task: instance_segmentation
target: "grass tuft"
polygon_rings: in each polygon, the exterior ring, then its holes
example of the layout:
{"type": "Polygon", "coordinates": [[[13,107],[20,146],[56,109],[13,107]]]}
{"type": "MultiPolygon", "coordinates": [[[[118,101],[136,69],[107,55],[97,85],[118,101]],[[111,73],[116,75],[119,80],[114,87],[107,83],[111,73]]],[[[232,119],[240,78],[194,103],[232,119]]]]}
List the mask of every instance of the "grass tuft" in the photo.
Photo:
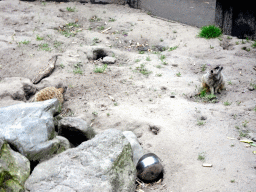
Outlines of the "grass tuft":
{"type": "Polygon", "coordinates": [[[220,28],[213,25],[208,25],[210,26],[204,26],[201,28],[201,32],[199,33],[199,37],[201,37],[206,38],[206,39],[219,37],[222,33],[220,28]]]}

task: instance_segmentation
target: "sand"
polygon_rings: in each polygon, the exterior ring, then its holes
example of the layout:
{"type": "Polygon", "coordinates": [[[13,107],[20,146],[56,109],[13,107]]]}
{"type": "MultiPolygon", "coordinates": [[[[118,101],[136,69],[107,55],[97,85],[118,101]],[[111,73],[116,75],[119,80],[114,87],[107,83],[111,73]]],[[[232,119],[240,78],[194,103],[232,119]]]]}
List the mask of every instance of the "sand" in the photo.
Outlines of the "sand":
{"type": "MultiPolygon", "coordinates": [[[[105,5],[99,4],[62,3],[20,2],[16,0],[0,1],[0,77],[22,77],[33,79],[38,70],[46,66],[48,61],[53,55],[60,54],[53,73],[35,86],[39,89],[49,86],[56,86],[61,83],[68,87],[64,97],[63,111],[68,108],[72,110],[71,115],[79,117],[87,121],[94,129],[98,133],[110,128],[134,131],[145,151],[155,153],[161,160],[164,167],[164,174],[163,181],[152,186],[145,186],[140,189],[146,192],[156,191],[191,192],[215,192],[256,191],[256,157],[253,153],[256,149],[238,140],[256,137],[255,130],[256,123],[255,119],[256,91],[251,88],[250,84],[256,84],[255,73],[256,49],[251,47],[252,42],[235,38],[228,39],[226,35],[213,39],[206,39],[197,37],[201,29],[172,21],[167,21],[155,18],[141,10],[133,9],[128,6],[109,4],[105,5]],[[217,95],[217,101],[204,102],[199,98],[195,96],[200,88],[202,75],[212,66],[222,64],[227,88],[217,95]],[[104,73],[94,73],[95,68],[104,66],[100,60],[94,61],[90,60],[91,51],[97,47],[105,49],[109,57],[116,57],[116,62],[108,65],[104,73]],[[65,37],[59,30],[68,23],[76,23],[70,31],[75,31],[75,36],[65,37]],[[156,52],[155,46],[163,46],[169,48],[162,52],[156,52]],[[144,54],[140,54],[136,45],[146,46],[144,54]],[[154,126],[160,129],[156,135],[149,129],[154,126]],[[210,163],[213,167],[202,167],[203,163],[210,163]],[[75,12],[68,12],[66,7],[75,8],[75,12]],[[100,33],[105,29],[112,27],[106,33],[100,33]],[[250,51],[242,50],[243,47],[250,48],[250,51]],[[170,47],[174,48],[177,45],[176,49],[169,51],[170,47]],[[198,160],[200,154],[204,159],[198,160]],[[226,106],[225,102],[232,104],[226,106]]],[[[13,104],[18,101],[9,100],[3,103],[13,104]]]]}

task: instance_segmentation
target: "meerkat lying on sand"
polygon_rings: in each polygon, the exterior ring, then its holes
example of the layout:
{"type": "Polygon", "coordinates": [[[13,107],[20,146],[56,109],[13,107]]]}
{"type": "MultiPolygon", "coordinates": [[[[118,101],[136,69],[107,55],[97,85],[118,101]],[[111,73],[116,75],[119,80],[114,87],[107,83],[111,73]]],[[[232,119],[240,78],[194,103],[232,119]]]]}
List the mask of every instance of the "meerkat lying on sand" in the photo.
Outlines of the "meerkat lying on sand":
{"type": "Polygon", "coordinates": [[[47,87],[43,89],[36,93],[34,99],[32,100],[36,102],[41,101],[43,101],[55,98],[57,98],[61,104],[64,102],[63,95],[64,90],[65,92],[65,88],[58,88],[60,89],[53,87],[47,87]]]}
{"type": "Polygon", "coordinates": [[[202,76],[202,88],[205,89],[205,87],[208,93],[210,91],[212,95],[217,92],[220,93],[221,90],[224,89],[225,84],[224,79],[224,78],[221,72],[223,68],[224,67],[218,66],[215,67],[202,76]]]}

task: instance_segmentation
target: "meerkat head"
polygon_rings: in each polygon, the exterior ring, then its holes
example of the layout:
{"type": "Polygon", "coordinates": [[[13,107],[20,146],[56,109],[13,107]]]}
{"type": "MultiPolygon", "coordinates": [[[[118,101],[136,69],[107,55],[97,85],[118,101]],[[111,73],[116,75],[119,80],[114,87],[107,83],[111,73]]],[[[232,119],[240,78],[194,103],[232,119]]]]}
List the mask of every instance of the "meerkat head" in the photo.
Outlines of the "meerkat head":
{"type": "Polygon", "coordinates": [[[219,79],[220,78],[220,74],[223,68],[224,67],[216,66],[215,68],[211,70],[211,76],[215,79],[219,79]]]}
{"type": "Polygon", "coordinates": [[[214,74],[218,74],[222,71],[223,67],[217,66],[212,70],[211,69],[211,73],[214,74]]]}

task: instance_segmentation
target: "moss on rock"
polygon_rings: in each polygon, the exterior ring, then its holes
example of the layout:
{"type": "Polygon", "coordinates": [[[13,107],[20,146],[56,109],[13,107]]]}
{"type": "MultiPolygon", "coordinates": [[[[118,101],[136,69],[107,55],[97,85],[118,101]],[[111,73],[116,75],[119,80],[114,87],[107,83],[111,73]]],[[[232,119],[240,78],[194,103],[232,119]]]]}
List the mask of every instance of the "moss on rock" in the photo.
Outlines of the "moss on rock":
{"type": "Polygon", "coordinates": [[[13,151],[7,143],[4,143],[0,151],[0,165],[1,163],[0,170],[0,191],[12,191],[16,192],[24,191],[24,187],[23,186],[30,173],[30,164],[28,160],[25,157],[18,153],[13,151]]]}

